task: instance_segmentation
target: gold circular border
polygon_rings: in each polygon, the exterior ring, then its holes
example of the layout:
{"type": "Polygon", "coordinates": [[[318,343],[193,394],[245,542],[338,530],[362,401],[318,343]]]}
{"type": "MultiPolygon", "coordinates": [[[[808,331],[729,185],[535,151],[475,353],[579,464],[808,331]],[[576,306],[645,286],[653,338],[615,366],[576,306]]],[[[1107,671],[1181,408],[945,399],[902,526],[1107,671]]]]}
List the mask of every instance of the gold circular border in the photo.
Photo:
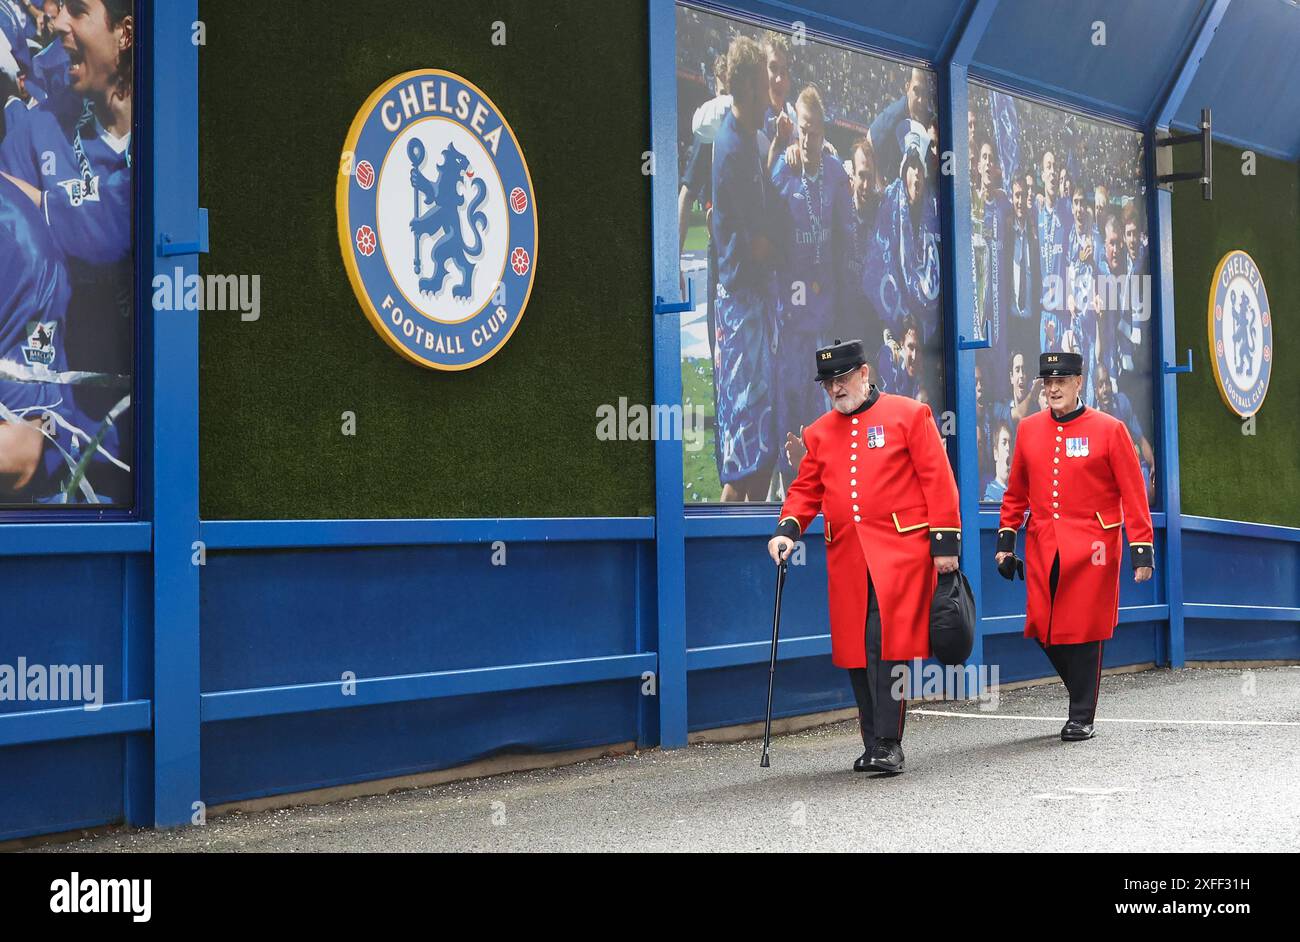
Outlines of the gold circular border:
{"type": "Polygon", "coordinates": [[[1251,412],[1243,413],[1231,402],[1226,392],[1226,382],[1220,371],[1216,347],[1219,338],[1215,326],[1215,301],[1219,279],[1228,261],[1236,255],[1241,255],[1248,259],[1259,275],[1261,288],[1267,303],[1267,290],[1261,269],[1250,254],[1241,249],[1234,249],[1227,252],[1219,261],[1215,269],[1208,298],[1207,319],[1209,353],[1217,390],[1225,406],[1233,413],[1241,418],[1248,418],[1258,413],[1266,398],[1269,385],[1271,381],[1271,359],[1269,375],[1265,381],[1264,390],[1257,405],[1251,412]]]}
{"type": "Polygon", "coordinates": [[[345,139],[341,155],[352,153],[355,159],[355,147],[362,129],[378,101],[399,84],[418,76],[439,76],[451,78],[474,90],[494,110],[511,137],[518,151],[531,194],[530,205],[534,226],[534,249],[531,262],[533,276],[512,328],[489,353],[477,360],[459,365],[437,363],[418,356],[391,336],[384,319],[380,316],[366,290],[351,250],[352,242],[351,225],[347,210],[348,190],[354,174],[339,174],[336,186],[336,222],[341,254],[350,283],[366,317],[384,342],[406,359],[424,367],[446,372],[456,372],[470,369],[490,359],[503,349],[521,322],[535,284],[540,237],[535,189],[523,150],[503,112],[481,89],[460,75],[441,69],[422,69],[405,72],[391,78],[370,94],[352,121],[345,139]]]}

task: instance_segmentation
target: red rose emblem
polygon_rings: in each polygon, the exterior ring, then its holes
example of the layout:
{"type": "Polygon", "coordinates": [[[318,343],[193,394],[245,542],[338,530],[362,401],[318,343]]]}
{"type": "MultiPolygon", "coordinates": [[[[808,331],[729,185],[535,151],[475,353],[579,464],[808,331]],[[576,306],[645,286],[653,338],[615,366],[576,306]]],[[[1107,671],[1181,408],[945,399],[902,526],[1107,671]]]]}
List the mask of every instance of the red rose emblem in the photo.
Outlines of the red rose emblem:
{"type": "Polygon", "coordinates": [[[512,252],[510,260],[511,267],[515,273],[522,276],[528,272],[530,265],[530,259],[528,253],[521,247],[516,247],[512,252]]]}
{"type": "Polygon", "coordinates": [[[360,226],[356,233],[356,240],[357,248],[363,256],[368,256],[372,255],[376,247],[376,236],[373,230],[367,225],[360,226]]]}

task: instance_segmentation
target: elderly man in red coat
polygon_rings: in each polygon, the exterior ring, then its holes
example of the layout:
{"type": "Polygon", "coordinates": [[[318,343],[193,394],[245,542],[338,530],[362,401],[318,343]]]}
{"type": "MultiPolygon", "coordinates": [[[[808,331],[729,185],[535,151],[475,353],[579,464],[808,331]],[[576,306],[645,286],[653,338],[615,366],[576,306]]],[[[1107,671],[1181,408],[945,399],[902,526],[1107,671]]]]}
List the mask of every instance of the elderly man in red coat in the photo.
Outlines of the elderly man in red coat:
{"type": "Polygon", "coordinates": [[[1135,582],[1150,580],[1153,572],[1153,533],[1145,482],[1129,433],[1122,421],[1081,403],[1082,358],[1078,353],[1054,352],[1040,355],[1040,372],[1049,407],[1020,421],[1006,492],[1002,500],[996,559],[1001,575],[1011,579],[1019,562],[1013,553],[1026,508],[1030,511],[1022,576],[1027,579],[1027,614],[1024,634],[1037,640],[1068,689],[1070,703],[1069,718],[1060,735],[1067,742],[1093,738],[1104,641],[1110,639],[1117,624],[1121,549],[1120,526],[1126,527],[1135,582]]]}
{"type": "Polygon", "coordinates": [[[824,515],[833,663],[848,670],[859,712],[864,751],[853,769],[894,774],[903,771],[902,739],[906,701],[893,692],[895,674],[909,659],[929,657],[929,616],[938,573],[957,569],[960,541],[958,489],[930,407],[907,397],[882,393],[871,384],[862,341],[853,340],[817,350],[817,381],[823,385],[835,406],[803,431],[805,453],[787,496],[768,552],[776,563],[783,561],[820,511],[824,515]]]}

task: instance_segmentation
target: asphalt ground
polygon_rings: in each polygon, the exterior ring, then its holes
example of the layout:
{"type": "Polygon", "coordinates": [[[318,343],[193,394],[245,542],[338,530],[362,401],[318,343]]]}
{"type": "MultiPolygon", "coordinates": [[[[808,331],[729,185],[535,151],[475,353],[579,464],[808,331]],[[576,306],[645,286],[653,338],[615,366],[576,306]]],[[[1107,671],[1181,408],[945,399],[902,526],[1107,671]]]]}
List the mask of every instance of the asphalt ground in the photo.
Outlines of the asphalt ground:
{"type": "Polygon", "coordinates": [[[856,773],[850,767],[862,749],[855,722],[843,722],[773,739],[770,769],[759,768],[759,742],[699,743],[680,750],[648,750],[539,771],[518,772],[318,806],[212,816],[205,826],[169,831],[121,829],[74,842],[37,848],[38,852],[679,851],[1294,851],[1300,848],[1300,666],[1266,668],[1160,670],[1103,677],[1096,738],[1079,744],[1059,741],[1067,699],[1060,683],[1002,692],[995,712],[971,702],[925,702],[909,714],[904,742],[908,770],[894,778],[856,773]]]}

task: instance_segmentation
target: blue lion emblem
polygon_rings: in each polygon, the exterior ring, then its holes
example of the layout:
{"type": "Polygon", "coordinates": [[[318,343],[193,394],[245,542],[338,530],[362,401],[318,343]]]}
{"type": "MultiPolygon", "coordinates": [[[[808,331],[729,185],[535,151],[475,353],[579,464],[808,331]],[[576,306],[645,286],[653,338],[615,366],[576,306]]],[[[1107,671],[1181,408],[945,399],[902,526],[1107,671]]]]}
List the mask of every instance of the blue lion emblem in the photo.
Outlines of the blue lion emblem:
{"type": "Polygon", "coordinates": [[[408,142],[407,151],[411,164],[410,178],[413,189],[413,214],[410,225],[414,238],[414,273],[422,276],[421,239],[426,235],[435,238],[432,275],[419,278],[420,292],[435,294],[440,293],[454,263],[463,278],[452,291],[453,298],[468,299],[473,295],[474,262],[483,250],[482,236],[488,225],[487,215],[479,209],[486,196],[486,185],[482,179],[473,179],[471,185],[474,194],[467,209],[472,244],[465,243],[460,209],[465,200],[459,185],[469,166],[468,159],[449,143],[443,151],[435,179],[430,180],[420,171],[427,155],[423,142],[417,137],[408,142]],[[428,204],[421,214],[421,201],[428,204]]]}
{"type": "Polygon", "coordinates": [[[1247,377],[1253,373],[1255,347],[1254,332],[1255,310],[1246,291],[1231,291],[1232,343],[1238,371],[1247,377]]]}

